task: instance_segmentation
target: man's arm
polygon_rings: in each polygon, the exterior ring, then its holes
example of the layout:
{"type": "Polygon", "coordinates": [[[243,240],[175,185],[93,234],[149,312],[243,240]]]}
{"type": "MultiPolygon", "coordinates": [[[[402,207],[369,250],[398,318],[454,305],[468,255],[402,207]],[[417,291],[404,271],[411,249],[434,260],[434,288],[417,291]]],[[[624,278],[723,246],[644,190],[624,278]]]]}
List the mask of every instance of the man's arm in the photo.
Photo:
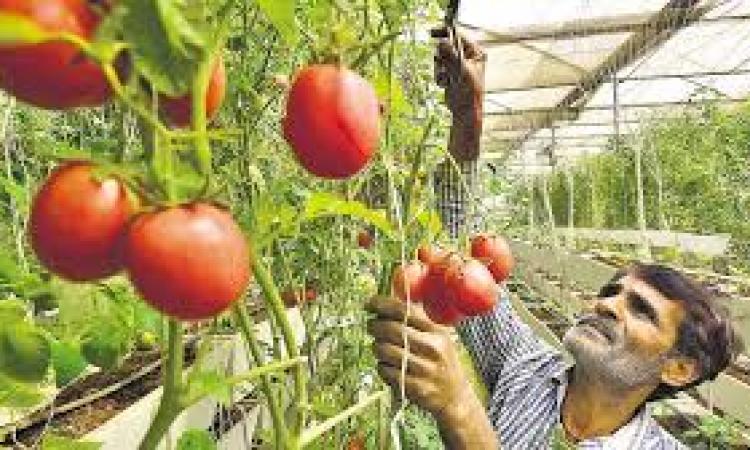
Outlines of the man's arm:
{"type": "MultiPolygon", "coordinates": [[[[484,91],[484,80],[486,56],[480,47],[474,43],[461,37],[463,59],[449,39],[444,38],[438,42],[435,60],[435,73],[437,84],[445,89],[445,97],[447,105],[452,114],[452,124],[450,132],[448,151],[456,161],[474,161],[479,157],[482,126],[484,91]]],[[[445,32],[439,29],[436,33],[445,32]]]]}
{"type": "Polygon", "coordinates": [[[383,379],[399,393],[402,382],[408,398],[431,413],[435,418],[447,449],[454,450],[487,449],[493,450],[498,448],[498,438],[490,423],[483,406],[477,397],[462,368],[456,347],[447,330],[429,320],[420,305],[413,304],[407,318],[407,305],[398,299],[388,298],[375,298],[366,307],[376,316],[368,325],[368,330],[375,340],[374,351],[379,361],[378,369],[383,379]],[[401,365],[407,356],[406,373],[402,380],[401,365]]]}
{"type": "Polygon", "coordinates": [[[543,343],[517,315],[510,304],[509,293],[505,288],[501,288],[497,303],[494,309],[486,315],[467,318],[457,326],[457,332],[468,351],[487,388],[491,395],[501,372],[508,363],[533,354],[543,348],[543,343]]]}

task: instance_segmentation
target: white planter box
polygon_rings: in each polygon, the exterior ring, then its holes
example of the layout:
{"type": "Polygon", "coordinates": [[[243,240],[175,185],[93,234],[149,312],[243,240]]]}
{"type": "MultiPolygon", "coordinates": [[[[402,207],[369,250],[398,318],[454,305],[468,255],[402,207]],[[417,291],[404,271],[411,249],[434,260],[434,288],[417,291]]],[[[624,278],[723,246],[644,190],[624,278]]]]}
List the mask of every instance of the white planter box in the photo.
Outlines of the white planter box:
{"type": "MultiPolygon", "coordinates": [[[[162,387],[155,390],[88,434],[82,439],[102,443],[101,450],[124,450],[137,449],[146,432],[157,409],[162,393],[162,387]]],[[[248,371],[251,366],[244,341],[240,334],[217,338],[217,344],[206,358],[204,367],[226,370],[228,374],[240,374],[248,371]]],[[[184,411],[172,425],[159,448],[165,450],[174,449],[177,440],[186,429],[208,429],[218,409],[218,404],[214,400],[207,398],[184,411]]],[[[233,449],[244,448],[244,442],[251,442],[260,407],[255,409],[247,417],[228,432],[222,440],[222,448],[233,449]]],[[[303,344],[305,337],[304,323],[297,308],[286,310],[299,345],[303,344]]],[[[271,344],[271,335],[268,321],[256,325],[256,335],[259,341],[271,344]]],[[[235,389],[234,399],[243,398],[254,387],[248,383],[235,389]]]]}

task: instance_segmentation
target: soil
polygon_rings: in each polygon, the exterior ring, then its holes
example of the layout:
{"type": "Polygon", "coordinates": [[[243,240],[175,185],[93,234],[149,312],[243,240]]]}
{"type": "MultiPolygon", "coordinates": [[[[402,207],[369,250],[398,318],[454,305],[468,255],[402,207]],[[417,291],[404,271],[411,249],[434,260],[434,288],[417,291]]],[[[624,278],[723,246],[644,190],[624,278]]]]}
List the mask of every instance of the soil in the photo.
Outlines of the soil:
{"type": "MultiPolygon", "coordinates": [[[[16,431],[15,438],[11,435],[4,440],[0,445],[15,448],[33,448],[37,446],[41,436],[50,429],[54,429],[57,433],[74,438],[79,438],[95,429],[100,425],[115,416],[158,387],[161,382],[160,365],[155,365],[152,370],[116,391],[104,397],[85,404],[75,409],[54,415],[50,421],[50,408],[44,408],[30,417],[33,424],[16,431]]],[[[59,408],[71,402],[84,398],[134,375],[145,367],[159,360],[159,351],[153,352],[135,352],[117,369],[95,373],[80,382],[62,390],[55,400],[53,408],[59,408]]],[[[196,342],[194,341],[185,345],[185,366],[191,364],[195,359],[196,342]]]]}

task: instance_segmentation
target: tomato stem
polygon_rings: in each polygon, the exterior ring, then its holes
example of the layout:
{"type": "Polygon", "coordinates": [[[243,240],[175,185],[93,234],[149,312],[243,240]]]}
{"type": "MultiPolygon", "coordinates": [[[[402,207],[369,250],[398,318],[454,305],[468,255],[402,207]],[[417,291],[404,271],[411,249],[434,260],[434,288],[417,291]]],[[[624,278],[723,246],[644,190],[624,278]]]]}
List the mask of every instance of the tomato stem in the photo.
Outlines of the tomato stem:
{"type": "MultiPolygon", "coordinates": [[[[282,444],[288,440],[288,430],[285,423],[282,409],[274,392],[270,379],[266,374],[261,377],[261,386],[268,401],[268,404],[276,435],[276,449],[283,448],[282,444]]],[[[242,301],[238,301],[234,307],[234,313],[241,332],[247,344],[255,364],[259,366],[263,363],[263,357],[261,347],[255,336],[252,321],[245,305],[242,301]]]]}
{"type": "Polygon", "coordinates": [[[183,331],[181,323],[174,319],[170,319],[168,329],[168,346],[165,358],[166,358],[162,373],[163,379],[163,392],[157,412],[138,450],[155,450],[172,423],[184,408],[180,400],[182,389],[182,374],[184,362],[183,331]]]}
{"type": "Polygon", "coordinates": [[[300,448],[303,448],[328,431],[332,429],[342,422],[358,414],[363,410],[376,403],[384,404],[388,397],[387,391],[379,391],[363,399],[354,405],[341,412],[335,416],[328,419],[304,431],[301,436],[300,441],[300,448]]]}
{"type": "Polygon", "coordinates": [[[192,104],[192,121],[193,131],[196,133],[194,137],[195,154],[198,166],[200,172],[207,177],[207,182],[211,171],[211,151],[207,131],[206,95],[214,64],[218,64],[218,60],[212,57],[208,57],[200,64],[198,72],[193,82],[191,98],[192,104]]]}
{"type": "MultiPolygon", "coordinates": [[[[263,293],[267,305],[277,320],[284,338],[288,358],[296,358],[300,356],[294,333],[286,313],[283,303],[270,272],[254,249],[250,245],[250,259],[253,272],[263,293]]],[[[293,425],[293,436],[298,436],[301,429],[304,425],[306,416],[306,408],[308,407],[306,381],[306,374],[303,366],[296,366],[294,373],[296,402],[298,406],[296,419],[293,425]]]]}

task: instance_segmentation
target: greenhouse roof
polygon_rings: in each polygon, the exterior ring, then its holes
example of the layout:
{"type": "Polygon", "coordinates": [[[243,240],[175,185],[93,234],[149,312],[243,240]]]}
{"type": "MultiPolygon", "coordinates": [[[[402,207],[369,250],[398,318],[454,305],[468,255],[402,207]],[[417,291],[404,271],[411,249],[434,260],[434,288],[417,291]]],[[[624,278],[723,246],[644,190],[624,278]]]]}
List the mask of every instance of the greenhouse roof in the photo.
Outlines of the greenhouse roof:
{"type": "Polygon", "coordinates": [[[484,159],[502,158],[510,151],[508,165],[512,170],[543,171],[558,160],[601,151],[614,136],[625,136],[640,128],[646,119],[666,116],[709,100],[734,104],[747,98],[750,87],[750,0],[524,0],[462,0],[457,16],[457,23],[461,31],[481,43],[488,55],[486,81],[484,159]]]}

